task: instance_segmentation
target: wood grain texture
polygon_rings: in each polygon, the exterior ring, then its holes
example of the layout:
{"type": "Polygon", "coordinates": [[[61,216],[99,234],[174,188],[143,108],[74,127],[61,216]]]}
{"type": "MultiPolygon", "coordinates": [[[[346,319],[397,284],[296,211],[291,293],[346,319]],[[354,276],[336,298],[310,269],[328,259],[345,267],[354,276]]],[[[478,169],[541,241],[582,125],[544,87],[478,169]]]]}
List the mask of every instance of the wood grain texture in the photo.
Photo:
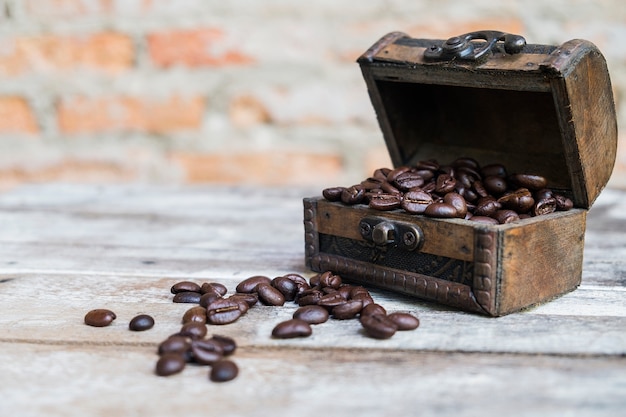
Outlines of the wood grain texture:
{"type": "Polygon", "coordinates": [[[233,358],[240,367],[240,377],[222,385],[208,382],[206,368],[190,366],[181,374],[165,379],[153,375],[156,345],[180,327],[180,318],[189,305],[171,303],[170,285],[182,279],[223,282],[232,292],[237,282],[253,274],[275,276],[290,272],[314,275],[304,267],[302,197],[317,193],[309,189],[185,188],[116,186],[100,187],[57,185],[21,188],[0,196],[0,364],[0,416],[220,415],[279,416],[359,413],[366,416],[419,415],[455,416],[485,415],[558,416],[567,415],[622,416],[626,400],[626,193],[606,189],[589,213],[583,265],[583,280],[580,288],[549,303],[505,317],[490,319],[379,290],[372,290],[373,297],[389,311],[410,311],[421,319],[420,329],[380,341],[364,336],[357,321],[332,321],[315,327],[312,337],[300,340],[277,340],[270,337],[272,326],[291,315],[296,306],[255,307],[233,325],[210,327],[209,332],[235,337],[240,347],[233,358]],[[86,311],[101,307],[114,309],[119,317],[108,328],[91,328],[82,323],[86,311]],[[128,321],[139,312],[154,315],[156,327],[142,334],[128,331],[128,321]]]}

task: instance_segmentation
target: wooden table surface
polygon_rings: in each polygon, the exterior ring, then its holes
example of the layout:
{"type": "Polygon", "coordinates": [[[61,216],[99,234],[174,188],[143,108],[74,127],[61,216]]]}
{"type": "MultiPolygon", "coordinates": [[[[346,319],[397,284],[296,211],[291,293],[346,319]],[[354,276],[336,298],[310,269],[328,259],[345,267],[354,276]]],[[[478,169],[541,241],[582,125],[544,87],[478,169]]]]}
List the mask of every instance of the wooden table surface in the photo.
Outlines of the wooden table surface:
{"type": "Polygon", "coordinates": [[[233,358],[241,369],[237,379],[221,384],[208,381],[206,367],[190,366],[173,377],[158,377],[154,374],[157,344],[180,328],[181,315],[190,305],[172,303],[171,285],[181,280],[223,282],[232,292],[237,283],[251,275],[277,276],[292,272],[313,276],[304,266],[302,197],[320,194],[314,189],[44,185],[19,188],[0,195],[0,416],[315,416],[319,415],[398,416],[503,416],[625,416],[626,408],[626,192],[605,190],[589,213],[585,247],[583,281],[579,289],[543,306],[500,318],[484,317],[373,289],[374,299],[391,311],[411,311],[422,320],[419,330],[398,333],[387,341],[365,337],[357,320],[331,321],[314,327],[311,338],[280,340],[270,338],[273,325],[290,317],[296,306],[290,302],[283,307],[256,306],[233,325],[209,327],[209,332],[234,337],[239,347],[233,358]],[[110,308],[118,315],[110,327],[96,328],[82,324],[86,311],[96,308],[110,308]],[[128,321],[139,312],[153,315],[156,326],[147,332],[129,332],[128,321]]]}

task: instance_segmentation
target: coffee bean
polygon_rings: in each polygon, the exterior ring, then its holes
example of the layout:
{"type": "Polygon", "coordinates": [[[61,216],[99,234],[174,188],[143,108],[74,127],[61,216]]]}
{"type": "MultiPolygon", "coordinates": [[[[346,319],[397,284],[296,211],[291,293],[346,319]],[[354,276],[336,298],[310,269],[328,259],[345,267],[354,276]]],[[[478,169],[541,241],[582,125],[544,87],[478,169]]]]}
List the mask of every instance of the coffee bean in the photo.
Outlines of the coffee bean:
{"type": "Polygon", "coordinates": [[[251,307],[258,303],[258,294],[256,293],[236,293],[231,295],[229,298],[232,299],[244,301],[249,307],[251,307]]]}
{"type": "Polygon", "coordinates": [[[544,188],[547,186],[547,182],[546,178],[538,175],[524,174],[513,174],[509,177],[509,181],[518,186],[518,187],[527,188],[531,190],[539,190],[544,188]]]}
{"type": "Polygon", "coordinates": [[[565,211],[569,210],[573,208],[573,204],[572,200],[564,196],[558,194],[554,194],[553,198],[555,198],[556,202],[556,209],[560,211],[565,211]]]}
{"type": "Polygon", "coordinates": [[[491,164],[482,167],[481,170],[482,175],[486,178],[487,177],[494,176],[504,178],[508,177],[507,176],[506,167],[505,169],[504,165],[498,164],[491,164]]]}
{"type": "Polygon", "coordinates": [[[399,176],[411,170],[412,169],[408,166],[401,166],[389,171],[386,177],[387,182],[392,182],[399,176]]]}
{"type": "Polygon", "coordinates": [[[519,216],[517,212],[513,210],[509,210],[505,209],[506,210],[500,210],[496,211],[493,215],[493,218],[500,224],[506,224],[520,220],[519,216]]]}
{"type": "Polygon", "coordinates": [[[411,172],[406,172],[397,176],[393,182],[398,189],[406,191],[419,187],[421,187],[424,183],[424,179],[419,175],[415,173],[411,172]]]}
{"type": "Polygon", "coordinates": [[[342,294],[337,291],[322,296],[317,303],[317,305],[330,309],[345,303],[348,301],[342,296],[342,294]]]}
{"type": "Polygon", "coordinates": [[[398,330],[402,331],[409,330],[413,330],[417,328],[420,323],[418,318],[408,313],[397,312],[387,315],[387,318],[393,322],[397,327],[398,330]]]}
{"type": "Polygon", "coordinates": [[[360,203],[363,199],[365,192],[364,188],[357,186],[352,186],[342,191],[341,197],[341,201],[346,204],[351,205],[360,203]]]}
{"type": "Polygon", "coordinates": [[[495,219],[490,217],[484,216],[472,216],[469,220],[479,223],[486,224],[499,224],[498,220],[495,219]]]}
{"type": "Polygon", "coordinates": [[[360,321],[366,333],[373,338],[382,339],[386,339],[392,337],[399,327],[391,320],[387,316],[379,314],[375,314],[371,315],[360,316],[360,321]]]}
{"type": "Polygon", "coordinates": [[[149,315],[145,314],[140,314],[131,319],[129,323],[129,329],[133,331],[143,331],[151,329],[155,323],[154,318],[149,315]]]}
{"type": "Polygon", "coordinates": [[[320,300],[324,294],[320,291],[316,289],[312,288],[302,293],[297,297],[297,301],[298,305],[302,306],[307,305],[317,305],[320,300]]]}
{"type": "Polygon", "coordinates": [[[175,294],[183,292],[200,292],[201,286],[196,283],[188,281],[182,281],[175,284],[171,287],[171,294],[175,294]]]}
{"type": "Polygon", "coordinates": [[[235,340],[229,337],[225,336],[218,335],[214,335],[208,340],[213,340],[214,342],[219,343],[222,347],[223,355],[228,356],[234,353],[237,347],[235,340]]]}
{"type": "Polygon", "coordinates": [[[226,382],[232,380],[237,377],[239,371],[237,365],[233,362],[227,359],[223,359],[214,363],[213,364],[209,376],[210,380],[214,382],[226,382]]]}
{"type": "Polygon", "coordinates": [[[223,297],[214,289],[212,288],[206,290],[208,291],[201,295],[200,299],[199,300],[199,305],[206,308],[207,306],[218,299],[223,297]]]}
{"type": "Polygon", "coordinates": [[[532,210],[532,214],[535,216],[544,215],[552,213],[556,210],[556,199],[553,197],[538,200],[532,210]]]}
{"type": "Polygon", "coordinates": [[[258,285],[262,283],[271,284],[271,279],[266,276],[257,275],[259,276],[253,276],[246,279],[242,281],[237,285],[236,290],[237,293],[250,293],[255,292],[258,285]]]}
{"type": "Polygon", "coordinates": [[[203,365],[210,365],[222,359],[224,354],[222,345],[214,340],[210,339],[200,339],[191,341],[191,355],[194,362],[203,365]]]}
{"type": "Polygon", "coordinates": [[[354,299],[345,302],[332,308],[331,313],[334,319],[342,320],[346,320],[355,318],[361,311],[363,307],[363,303],[362,300],[354,299]]]}
{"type": "Polygon", "coordinates": [[[264,305],[275,306],[282,306],[285,302],[285,298],[281,292],[266,282],[257,286],[256,289],[259,299],[264,305]]]}
{"type": "Polygon", "coordinates": [[[291,320],[284,321],[275,326],[272,332],[272,336],[275,338],[285,339],[289,338],[306,337],[312,335],[312,330],[310,326],[306,321],[298,319],[289,319],[291,320]]]}
{"type": "Polygon", "coordinates": [[[390,194],[383,193],[379,194],[374,194],[369,197],[369,207],[376,210],[383,211],[388,211],[400,208],[402,200],[401,196],[397,194],[390,194]]]}
{"type": "Polygon", "coordinates": [[[495,176],[491,175],[493,176],[488,176],[483,180],[483,184],[485,188],[489,193],[494,194],[500,194],[504,193],[507,189],[507,184],[505,179],[499,176],[495,176]]]}
{"type": "Polygon", "coordinates": [[[466,202],[464,198],[459,194],[455,192],[449,192],[443,197],[443,202],[452,206],[456,209],[456,217],[460,218],[464,218],[468,211],[466,202]]]}
{"type": "Polygon", "coordinates": [[[166,353],[159,358],[157,362],[155,371],[158,376],[169,376],[180,372],[185,368],[186,362],[184,356],[178,353],[166,353]]]}
{"type": "Polygon", "coordinates": [[[439,218],[452,218],[457,217],[457,209],[450,204],[445,203],[441,202],[442,203],[432,203],[425,209],[424,214],[430,217],[439,218]]]}
{"type": "Polygon", "coordinates": [[[95,309],[90,311],[85,315],[84,320],[85,324],[95,327],[105,327],[109,325],[116,319],[116,315],[113,311],[106,309],[95,309]]]}
{"type": "Polygon", "coordinates": [[[296,282],[286,277],[277,277],[272,280],[271,285],[279,291],[283,296],[285,301],[293,301],[298,293],[298,286],[296,282]]]}
{"type": "Polygon", "coordinates": [[[361,316],[378,314],[382,315],[386,315],[387,313],[384,307],[378,304],[374,303],[372,303],[363,308],[362,307],[361,313],[360,311],[361,316]]]}
{"type": "Polygon", "coordinates": [[[190,322],[183,325],[179,333],[182,337],[188,337],[193,340],[203,338],[207,333],[207,328],[204,323],[194,322],[190,322]]]}
{"type": "Polygon", "coordinates": [[[205,307],[197,306],[189,309],[184,313],[182,320],[183,324],[194,322],[198,323],[205,324],[207,320],[206,313],[207,311],[205,307]]]}
{"type": "Polygon", "coordinates": [[[207,307],[207,322],[211,324],[223,325],[231,323],[239,319],[243,313],[242,313],[240,305],[235,299],[223,299],[223,298],[215,301],[207,307]]]}
{"type": "Polygon", "coordinates": [[[535,201],[530,191],[526,188],[520,188],[512,192],[505,194],[497,200],[501,205],[502,207],[516,211],[518,213],[523,213],[527,212],[532,208],[535,203],[535,201]]]}
{"type": "Polygon", "coordinates": [[[171,336],[167,339],[159,344],[158,349],[158,354],[163,355],[169,353],[177,353],[182,354],[187,351],[190,347],[190,339],[186,337],[177,334],[171,336]]]}
{"type": "Polygon", "coordinates": [[[456,181],[451,175],[447,174],[442,174],[437,177],[435,191],[440,194],[445,194],[453,191],[456,185],[456,181]]]}
{"type": "Polygon", "coordinates": [[[342,193],[345,189],[345,187],[330,187],[332,188],[327,188],[322,191],[322,194],[325,199],[329,201],[340,201],[342,193]]]}
{"type": "Polygon", "coordinates": [[[489,217],[495,213],[495,212],[501,208],[501,204],[492,196],[485,196],[487,197],[482,197],[477,200],[476,206],[473,213],[476,216],[485,216],[489,217]]]}
{"type": "Polygon", "coordinates": [[[202,294],[199,292],[182,291],[184,292],[179,292],[174,295],[173,300],[174,303],[188,303],[199,304],[202,294]]]}
{"type": "Polygon", "coordinates": [[[342,283],[342,280],[340,276],[329,272],[328,272],[321,274],[319,280],[319,284],[322,288],[326,287],[330,287],[336,289],[340,287],[342,283]]]}
{"type": "Polygon", "coordinates": [[[319,324],[323,323],[327,321],[329,317],[329,313],[327,309],[323,307],[316,305],[307,305],[299,308],[293,313],[293,318],[302,320],[310,324],[319,324]]]}

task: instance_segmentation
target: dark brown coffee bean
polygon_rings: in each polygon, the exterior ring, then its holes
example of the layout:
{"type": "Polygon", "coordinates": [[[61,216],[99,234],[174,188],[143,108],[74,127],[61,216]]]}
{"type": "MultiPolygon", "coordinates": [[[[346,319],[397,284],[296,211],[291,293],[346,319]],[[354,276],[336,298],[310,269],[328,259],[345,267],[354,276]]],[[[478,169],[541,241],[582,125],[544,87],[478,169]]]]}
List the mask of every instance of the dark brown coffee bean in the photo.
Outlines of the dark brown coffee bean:
{"type": "Polygon", "coordinates": [[[185,352],[190,348],[190,339],[186,337],[177,334],[171,336],[167,339],[159,344],[158,349],[158,354],[163,355],[169,353],[177,353],[182,355],[185,352]]]}
{"type": "Polygon", "coordinates": [[[407,173],[400,174],[393,182],[399,190],[409,190],[414,188],[421,187],[425,182],[423,178],[419,175],[415,173],[411,172],[405,172],[407,173]]]}
{"type": "Polygon", "coordinates": [[[547,187],[547,183],[546,178],[541,176],[528,174],[512,174],[509,178],[510,182],[521,188],[527,188],[531,190],[539,190],[547,187]]]}
{"type": "Polygon", "coordinates": [[[433,203],[432,197],[427,192],[416,190],[408,191],[404,196],[401,205],[402,208],[409,213],[414,214],[422,214],[429,205],[433,203]]]}
{"type": "Polygon", "coordinates": [[[373,299],[369,293],[359,293],[354,295],[349,299],[354,300],[360,300],[362,303],[363,308],[367,307],[369,305],[374,303],[373,299]]]}
{"type": "Polygon", "coordinates": [[[481,180],[477,180],[472,183],[472,189],[475,191],[479,198],[482,198],[490,196],[489,195],[488,191],[486,189],[483,184],[481,180]]]}
{"type": "Polygon", "coordinates": [[[222,359],[224,354],[222,345],[216,341],[211,339],[200,339],[191,341],[191,352],[192,360],[197,363],[203,365],[210,365],[222,359]]]}
{"type": "Polygon", "coordinates": [[[312,330],[310,326],[306,321],[298,319],[289,319],[291,320],[284,321],[275,326],[272,332],[272,336],[275,338],[285,339],[289,338],[306,337],[312,335],[312,330]]]}
{"type": "Polygon", "coordinates": [[[201,306],[196,306],[187,310],[184,314],[182,318],[182,323],[184,324],[192,322],[200,323],[205,324],[207,320],[206,313],[206,308],[201,306]]]}
{"type": "Polygon", "coordinates": [[[250,293],[255,292],[258,285],[262,283],[271,284],[271,279],[266,276],[259,275],[257,276],[253,276],[246,279],[242,281],[237,285],[236,290],[237,293],[250,293]]]}
{"type": "Polygon", "coordinates": [[[507,176],[506,167],[505,169],[504,165],[498,164],[489,164],[491,165],[486,165],[481,168],[481,172],[483,177],[498,176],[496,177],[506,178],[507,176]]]}
{"type": "Polygon", "coordinates": [[[380,180],[386,180],[387,176],[391,170],[390,168],[379,168],[374,171],[372,176],[380,180]]]}
{"type": "Polygon", "coordinates": [[[361,316],[368,315],[380,314],[381,315],[386,315],[387,313],[384,307],[378,304],[374,303],[372,303],[365,307],[360,311],[361,316]]]}
{"type": "Polygon", "coordinates": [[[431,204],[425,209],[424,214],[427,216],[437,218],[452,218],[457,217],[457,209],[453,206],[449,204],[441,202],[442,203],[436,202],[431,204]]]}
{"type": "Polygon", "coordinates": [[[544,215],[552,213],[556,210],[556,199],[553,197],[547,198],[537,201],[535,205],[532,210],[532,214],[535,216],[544,215]]]}
{"type": "Polygon", "coordinates": [[[239,301],[232,299],[225,299],[221,298],[210,304],[207,308],[207,323],[221,325],[232,323],[241,317],[242,313],[239,301]]]}
{"type": "Polygon", "coordinates": [[[499,224],[498,220],[495,219],[491,217],[483,216],[471,216],[469,220],[479,223],[484,224],[499,224]]]}
{"type": "Polygon", "coordinates": [[[279,291],[280,291],[286,301],[291,301],[295,300],[295,298],[298,292],[298,286],[295,281],[283,276],[284,277],[277,277],[273,279],[271,285],[279,291]]]}
{"type": "Polygon", "coordinates": [[[411,170],[411,167],[407,166],[401,166],[394,169],[389,172],[386,178],[387,181],[391,183],[392,182],[399,176],[411,170]]]}
{"type": "Polygon", "coordinates": [[[214,289],[209,289],[206,293],[202,294],[199,301],[199,305],[206,308],[209,305],[216,300],[223,297],[214,289]]]}
{"type": "Polygon", "coordinates": [[[503,177],[495,176],[489,176],[484,178],[483,183],[484,187],[489,193],[499,195],[503,193],[507,190],[507,185],[506,181],[503,177]]]}
{"type": "Polygon", "coordinates": [[[347,284],[342,284],[337,290],[341,295],[341,296],[347,300],[350,298],[350,295],[353,287],[351,285],[347,284]]]}
{"type": "Polygon", "coordinates": [[[443,202],[452,206],[456,209],[456,213],[457,213],[456,217],[460,218],[464,218],[468,211],[466,202],[464,198],[459,194],[455,192],[451,192],[444,195],[443,202]]]}
{"type": "Polygon", "coordinates": [[[424,160],[422,161],[418,161],[415,166],[416,169],[425,169],[433,171],[435,171],[439,170],[439,164],[434,160],[424,160]]]}
{"type": "Polygon", "coordinates": [[[369,207],[376,210],[383,211],[388,211],[400,208],[402,200],[402,196],[395,194],[390,194],[382,193],[380,194],[376,194],[370,195],[369,200],[369,207]]]}
{"type": "Polygon", "coordinates": [[[186,361],[183,355],[179,353],[166,353],[159,358],[157,362],[155,371],[158,376],[169,376],[181,372],[185,367],[186,361]]]}
{"type": "Polygon", "coordinates": [[[196,283],[188,281],[182,281],[175,284],[171,287],[171,294],[175,294],[183,292],[200,292],[201,286],[196,283]]]}
{"type": "Polygon", "coordinates": [[[501,210],[495,211],[497,212],[493,214],[493,218],[497,220],[499,224],[506,224],[517,221],[519,220],[519,216],[518,213],[512,210],[504,209],[505,210],[501,210]]]}
{"type": "Polygon", "coordinates": [[[570,199],[564,196],[558,194],[554,194],[554,197],[556,201],[556,209],[560,211],[565,211],[569,210],[573,208],[573,201],[570,199]]]}
{"type": "Polygon", "coordinates": [[[341,201],[345,204],[352,205],[360,203],[363,199],[365,192],[364,188],[355,185],[345,189],[341,195],[341,201]]]}
{"type": "Polygon", "coordinates": [[[534,206],[535,202],[531,192],[526,188],[520,188],[512,192],[507,193],[502,196],[497,200],[503,207],[508,209],[513,210],[519,213],[523,213],[527,212],[534,206]]]}
{"type": "Polygon", "coordinates": [[[219,343],[222,347],[223,355],[228,356],[234,353],[237,347],[235,340],[229,337],[225,336],[218,335],[214,335],[208,340],[213,340],[214,342],[219,343]]]}
{"type": "Polygon", "coordinates": [[[468,157],[460,157],[453,161],[451,165],[456,168],[460,167],[464,167],[469,168],[475,170],[479,169],[479,164],[475,159],[468,157]]]}
{"type": "Polygon", "coordinates": [[[473,214],[476,216],[485,216],[489,217],[495,213],[495,212],[501,208],[501,205],[494,197],[488,196],[479,198],[476,204],[473,214]]]}
{"type": "Polygon", "coordinates": [[[310,324],[318,324],[323,323],[327,321],[329,317],[329,313],[327,309],[323,307],[316,305],[307,305],[299,308],[293,313],[293,318],[302,320],[310,324]]]}
{"type": "Polygon", "coordinates": [[[347,301],[337,290],[335,292],[322,296],[318,302],[317,305],[330,309],[336,306],[346,303],[347,301]]]}
{"type": "Polygon", "coordinates": [[[398,330],[402,331],[409,330],[413,330],[419,327],[420,322],[418,318],[408,313],[397,312],[387,315],[387,318],[396,324],[398,330]]]}
{"type": "Polygon", "coordinates": [[[345,189],[345,187],[330,187],[330,188],[323,189],[322,194],[325,199],[329,201],[340,201],[342,193],[345,189]]]}
{"type": "Polygon", "coordinates": [[[360,313],[363,307],[363,301],[358,299],[354,299],[345,302],[332,308],[331,313],[334,319],[342,320],[346,320],[354,318],[360,313]]]}
{"type": "Polygon", "coordinates": [[[256,293],[236,293],[227,298],[238,300],[242,300],[243,301],[250,307],[254,306],[258,301],[258,294],[256,293]]]}
{"type": "Polygon", "coordinates": [[[213,364],[209,375],[210,380],[214,382],[226,382],[232,380],[237,377],[239,371],[237,365],[233,362],[227,359],[223,359],[213,364]]]}
{"type": "Polygon", "coordinates": [[[285,302],[285,298],[282,293],[271,285],[265,283],[257,286],[256,291],[259,297],[259,299],[264,305],[275,306],[282,306],[285,302]]]}
{"type": "Polygon", "coordinates": [[[200,290],[201,293],[204,294],[208,292],[215,292],[221,296],[224,296],[228,291],[226,286],[220,283],[203,283],[200,290]]]}
{"type": "Polygon", "coordinates": [[[180,292],[175,294],[173,298],[173,302],[176,303],[188,303],[199,304],[202,295],[198,292],[183,291],[185,292],[180,292]]]}
{"type": "Polygon", "coordinates": [[[456,184],[456,180],[452,176],[448,174],[440,174],[437,178],[436,182],[435,191],[440,194],[445,194],[451,192],[455,189],[456,184]]]}
{"type": "Polygon", "coordinates": [[[382,182],[381,185],[380,189],[382,193],[384,193],[394,195],[401,195],[401,191],[389,182],[382,182]]]}
{"type": "Polygon", "coordinates": [[[200,339],[205,337],[207,333],[207,328],[205,324],[197,322],[190,322],[184,324],[179,332],[180,336],[187,337],[193,340],[196,339],[200,339]]]}
{"type": "Polygon", "coordinates": [[[478,200],[479,196],[474,190],[470,189],[466,189],[461,193],[467,202],[473,202],[477,200],[478,200]]]}
{"type": "Polygon", "coordinates": [[[340,287],[342,283],[342,280],[340,276],[329,272],[327,272],[321,275],[320,276],[320,280],[319,284],[322,288],[326,287],[330,287],[336,289],[340,287]]]}
{"type": "Polygon", "coordinates": [[[106,309],[95,309],[90,311],[85,315],[84,320],[85,324],[95,327],[105,327],[109,325],[116,319],[116,315],[113,311],[106,309]]]}
{"type": "Polygon", "coordinates": [[[320,300],[324,294],[319,290],[312,288],[298,295],[297,300],[298,305],[302,306],[307,305],[317,305],[320,300]]]}
{"type": "Polygon", "coordinates": [[[536,201],[547,198],[553,197],[553,191],[549,189],[544,189],[543,189],[533,192],[533,196],[536,201]]]}
{"type": "Polygon", "coordinates": [[[397,330],[397,325],[385,315],[375,314],[371,315],[360,316],[360,321],[365,331],[370,336],[379,339],[386,339],[392,337],[397,330]]]}
{"type": "Polygon", "coordinates": [[[132,318],[129,324],[129,330],[134,331],[143,331],[151,329],[155,323],[154,318],[149,315],[145,314],[141,314],[132,318]]]}

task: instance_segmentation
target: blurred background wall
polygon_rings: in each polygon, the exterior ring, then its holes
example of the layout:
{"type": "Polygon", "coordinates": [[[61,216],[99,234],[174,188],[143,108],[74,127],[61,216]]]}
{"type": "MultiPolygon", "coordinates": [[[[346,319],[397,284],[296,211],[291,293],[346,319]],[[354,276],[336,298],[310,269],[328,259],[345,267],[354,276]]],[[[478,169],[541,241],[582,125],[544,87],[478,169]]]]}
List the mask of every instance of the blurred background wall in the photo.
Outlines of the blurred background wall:
{"type": "Polygon", "coordinates": [[[575,0],[461,0],[318,0],[306,2],[283,0],[0,0],[0,191],[26,183],[55,181],[74,182],[208,183],[330,186],[358,182],[376,168],[390,163],[357,63],[355,59],[382,35],[399,29],[415,37],[444,38],[479,29],[494,29],[524,35],[530,43],[559,44],[576,37],[590,40],[602,50],[609,64],[621,127],[620,152],[610,186],[626,188],[626,3],[622,0],[579,1],[575,0]]]}

